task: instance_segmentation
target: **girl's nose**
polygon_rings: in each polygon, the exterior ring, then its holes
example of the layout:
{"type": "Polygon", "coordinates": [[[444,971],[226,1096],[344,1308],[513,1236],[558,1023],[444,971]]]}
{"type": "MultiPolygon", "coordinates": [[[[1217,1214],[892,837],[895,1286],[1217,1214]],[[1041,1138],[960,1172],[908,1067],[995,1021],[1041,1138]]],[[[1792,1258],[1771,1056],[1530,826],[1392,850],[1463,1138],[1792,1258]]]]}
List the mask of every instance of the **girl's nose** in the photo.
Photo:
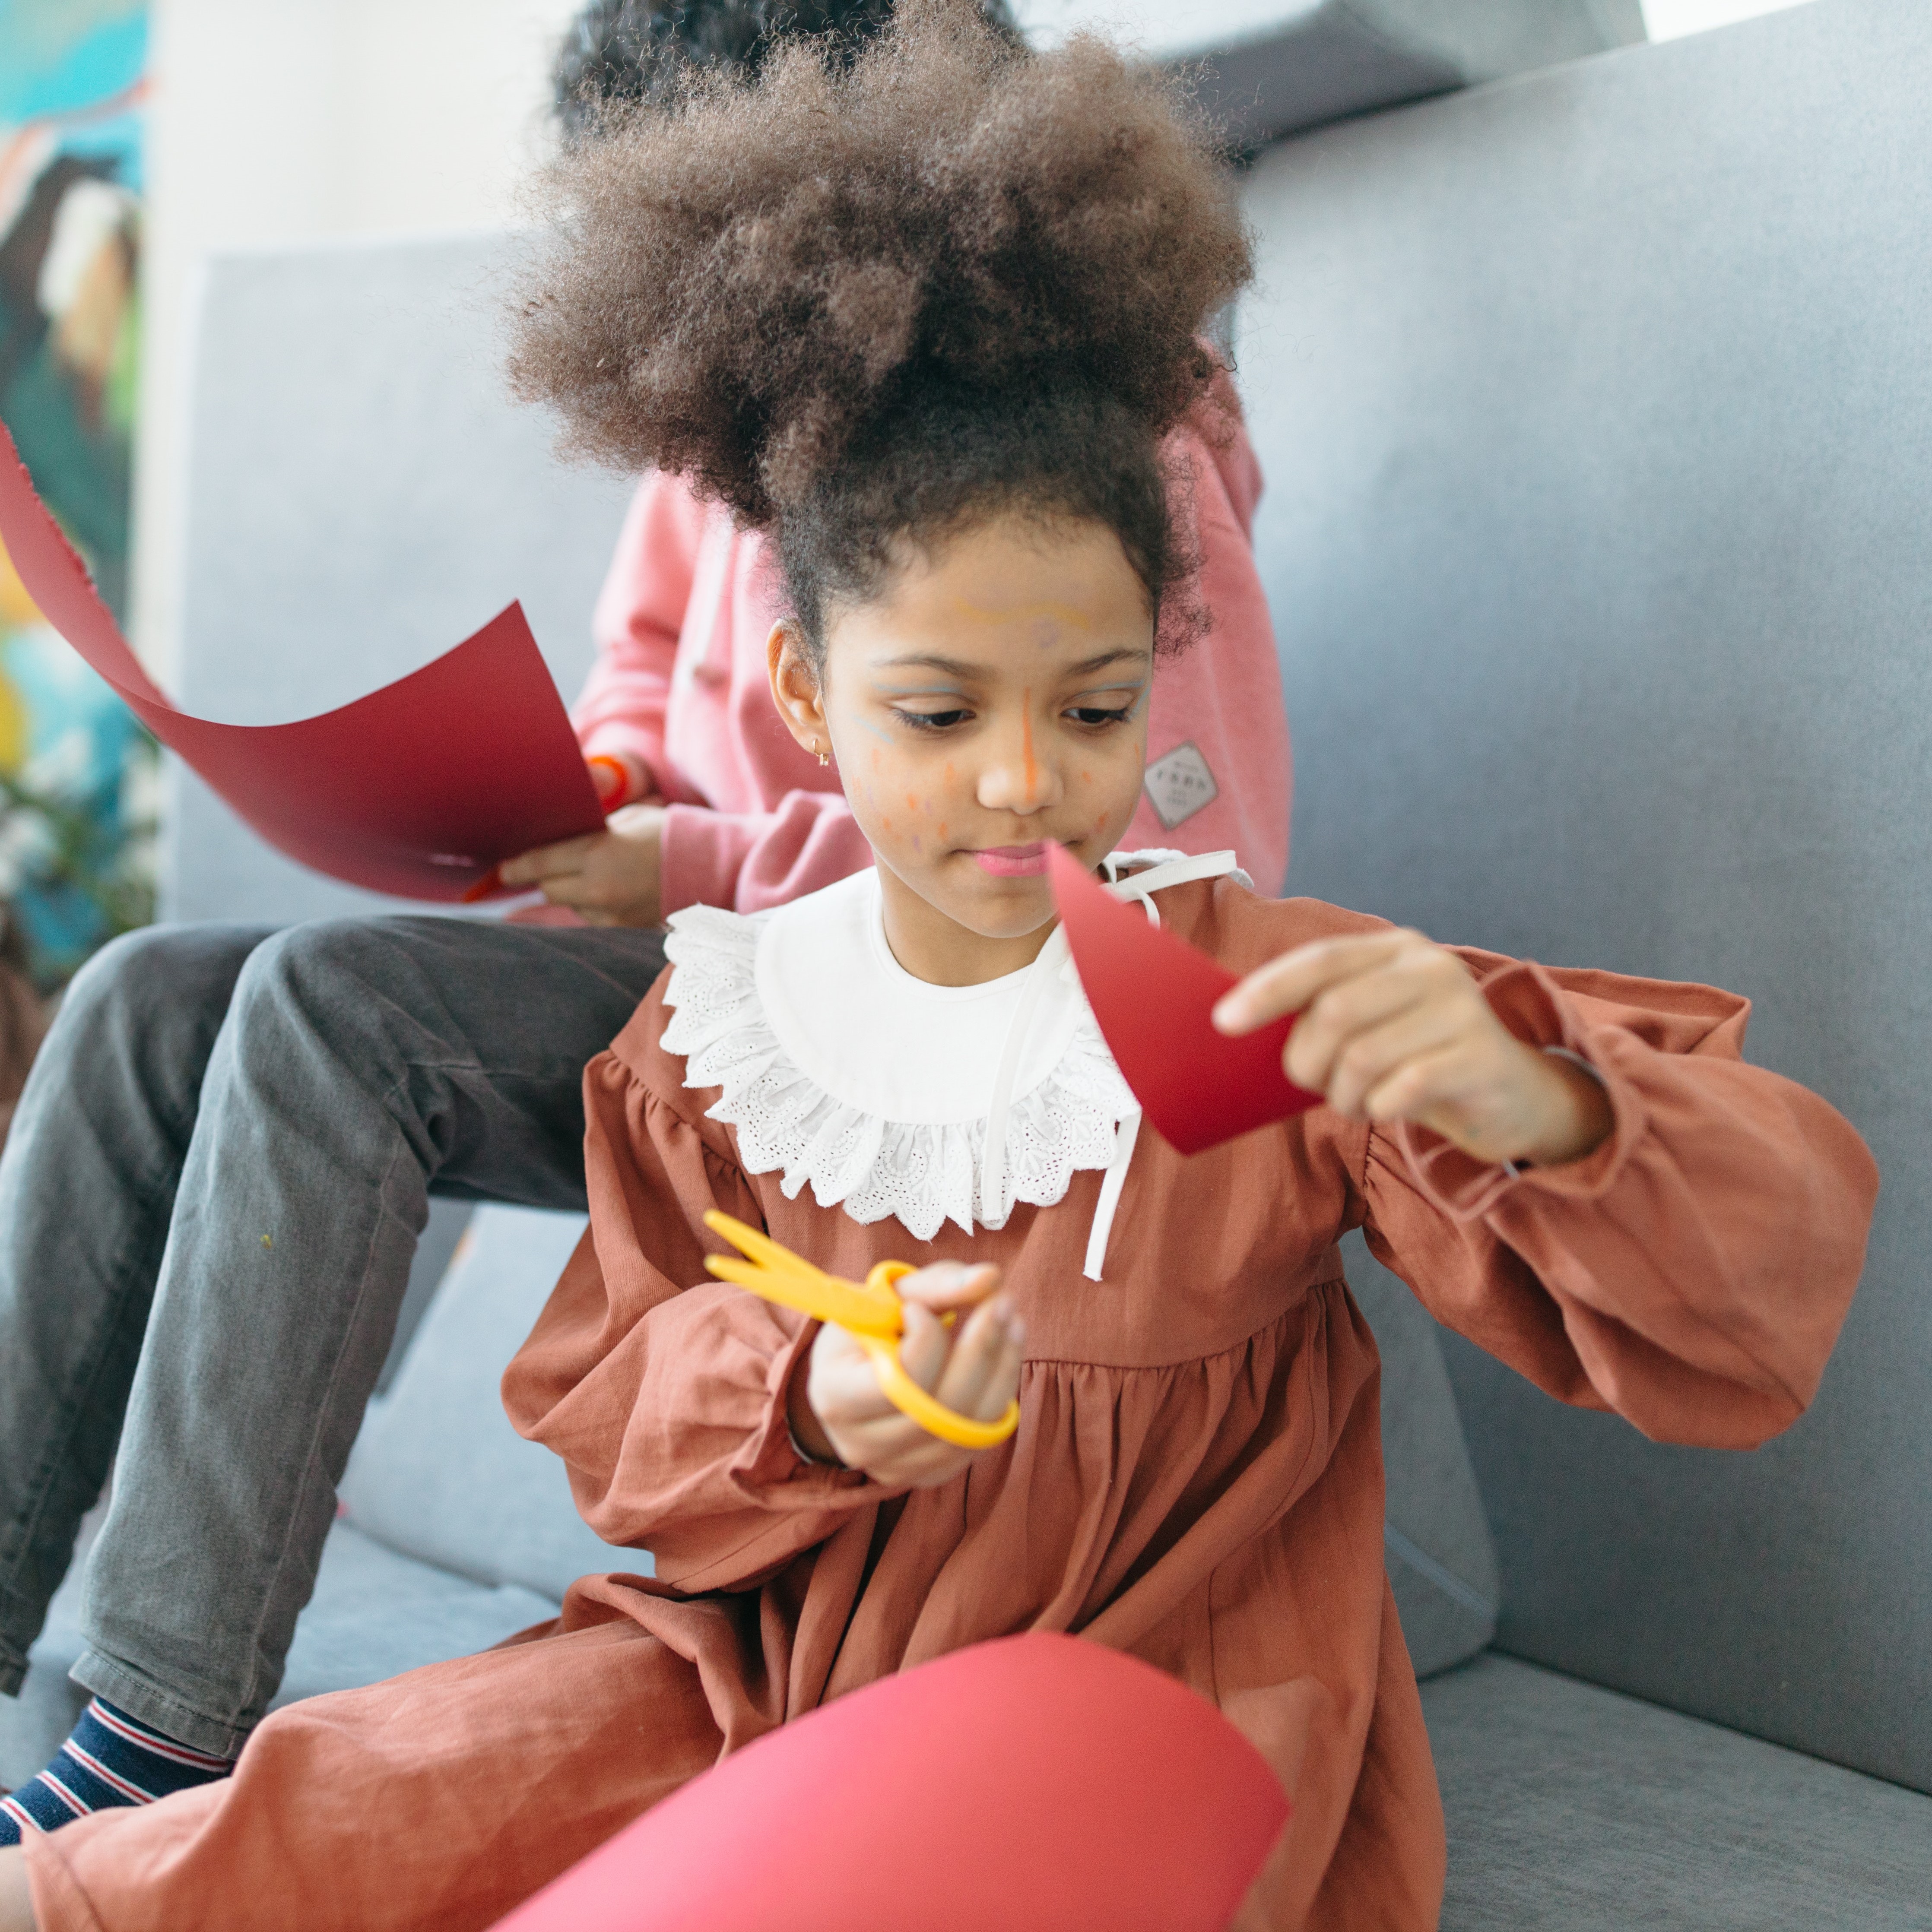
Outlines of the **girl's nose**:
{"type": "Polygon", "coordinates": [[[1050,764],[1036,757],[1030,719],[1023,729],[1011,734],[1010,741],[1002,742],[981,770],[975,789],[978,802],[982,808],[1029,816],[1056,802],[1060,790],[1058,772],[1050,764]]]}

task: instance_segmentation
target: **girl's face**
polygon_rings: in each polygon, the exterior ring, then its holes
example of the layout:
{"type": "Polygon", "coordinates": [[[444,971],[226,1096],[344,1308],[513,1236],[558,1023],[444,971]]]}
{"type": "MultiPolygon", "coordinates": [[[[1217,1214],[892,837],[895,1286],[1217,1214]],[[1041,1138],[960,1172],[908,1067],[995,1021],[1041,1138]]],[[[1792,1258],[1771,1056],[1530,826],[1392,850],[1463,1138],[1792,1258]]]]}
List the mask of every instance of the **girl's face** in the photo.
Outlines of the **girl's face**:
{"type": "Polygon", "coordinates": [[[1026,964],[1046,940],[1055,913],[1046,873],[1047,843],[1057,841],[1090,868],[1113,850],[1134,814],[1143,779],[1154,628],[1146,592],[1111,530],[1087,521],[1044,524],[1009,514],[972,526],[928,555],[915,551],[874,602],[828,613],[823,677],[815,676],[790,626],[775,628],[769,646],[774,693],[794,735],[809,749],[834,755],[852,809],[879,862],[888,941],[906,970],[939,984],[974,984],[1026,964]]]}

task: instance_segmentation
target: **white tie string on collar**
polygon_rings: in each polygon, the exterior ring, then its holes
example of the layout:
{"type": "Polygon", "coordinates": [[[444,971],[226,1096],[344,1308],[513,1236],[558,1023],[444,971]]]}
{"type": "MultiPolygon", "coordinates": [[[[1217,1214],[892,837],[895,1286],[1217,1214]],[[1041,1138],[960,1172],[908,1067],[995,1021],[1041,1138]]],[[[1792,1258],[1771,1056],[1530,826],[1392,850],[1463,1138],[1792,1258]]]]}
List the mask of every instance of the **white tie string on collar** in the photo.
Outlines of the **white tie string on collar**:
{"type": "MultiPolygon", "coordinates": [[[[1027,1031],[1050,974],[1074,970],[1063,926],[1055,929],[1031,968],[1005,1040],[989,1106],[981,1165],[980,1220],[988,1227],[1003,1225],[1007,1137],[1013,1088],[1027,1031]]],[[[1138,900],[1156,928],[1161,922],[1152,894],[1159,890],[1193,881],[1240,874],[1234,851],[1224,850],[1188,857],[1176,855],[1151,867],[1122,874],[1111,856],[1104,862],[1107,890],[1123,900],[1138,900]]],[[[1141,1110],[1136,1106],[1127,1111],[1116,1125],[1114,1151],[1104,1179],[1089,1232],[1083,1272],[1086,1279],[1101,1281],[1107,1246],[1141,1125],[1141,1110]]]]}

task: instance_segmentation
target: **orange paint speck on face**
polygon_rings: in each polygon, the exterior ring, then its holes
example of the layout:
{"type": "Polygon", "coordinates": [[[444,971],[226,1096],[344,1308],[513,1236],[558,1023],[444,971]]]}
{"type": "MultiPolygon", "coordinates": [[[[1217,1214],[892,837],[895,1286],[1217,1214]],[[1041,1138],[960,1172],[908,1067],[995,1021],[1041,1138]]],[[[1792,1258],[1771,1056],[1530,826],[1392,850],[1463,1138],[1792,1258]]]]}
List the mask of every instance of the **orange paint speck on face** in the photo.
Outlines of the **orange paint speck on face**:
{"type": "Polygon", "coordinates": [[[1094,781],[1090,770],[1083,768],[1079,774],[1083,784],[1091,785],[1094,781]]]}
{"type": "Polygon", "coordinates": [[[915,794],[909,791],[905,794],[906,805],[909,811],[918,809],[918,801],[915,794]]]}
{"type": "Polygon", "coordinates": [[[937,826],[937,834],[939,838],[944,840],[948,835],[948,829],[945,821],[940,821],[937,826]]]}
{"type": "Polygon", "coordinates": [[[1038,770],[1035,754],[1030,707],[1030,687],[1023,688],[1023,744],[1026,802],[1029,806],[1035,802],[1038,791],[1038,770]]]}

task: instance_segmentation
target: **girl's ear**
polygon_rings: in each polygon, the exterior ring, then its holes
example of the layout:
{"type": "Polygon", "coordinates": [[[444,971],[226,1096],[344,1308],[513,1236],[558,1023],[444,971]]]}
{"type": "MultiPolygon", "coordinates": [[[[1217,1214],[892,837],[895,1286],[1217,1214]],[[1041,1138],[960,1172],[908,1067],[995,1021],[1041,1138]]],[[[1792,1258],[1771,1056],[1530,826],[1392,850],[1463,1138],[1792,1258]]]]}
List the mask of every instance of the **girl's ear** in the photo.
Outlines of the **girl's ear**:
{"type": "Polygon", "coordinates": [[[831,736],[825,710],[821,680],[805,650],[804,638],[795,620],[786,619],[775,623],[768,638],[768,670],[771,688],[778,711],[797,742],[824,764],[831,752],[831,736]]]}

